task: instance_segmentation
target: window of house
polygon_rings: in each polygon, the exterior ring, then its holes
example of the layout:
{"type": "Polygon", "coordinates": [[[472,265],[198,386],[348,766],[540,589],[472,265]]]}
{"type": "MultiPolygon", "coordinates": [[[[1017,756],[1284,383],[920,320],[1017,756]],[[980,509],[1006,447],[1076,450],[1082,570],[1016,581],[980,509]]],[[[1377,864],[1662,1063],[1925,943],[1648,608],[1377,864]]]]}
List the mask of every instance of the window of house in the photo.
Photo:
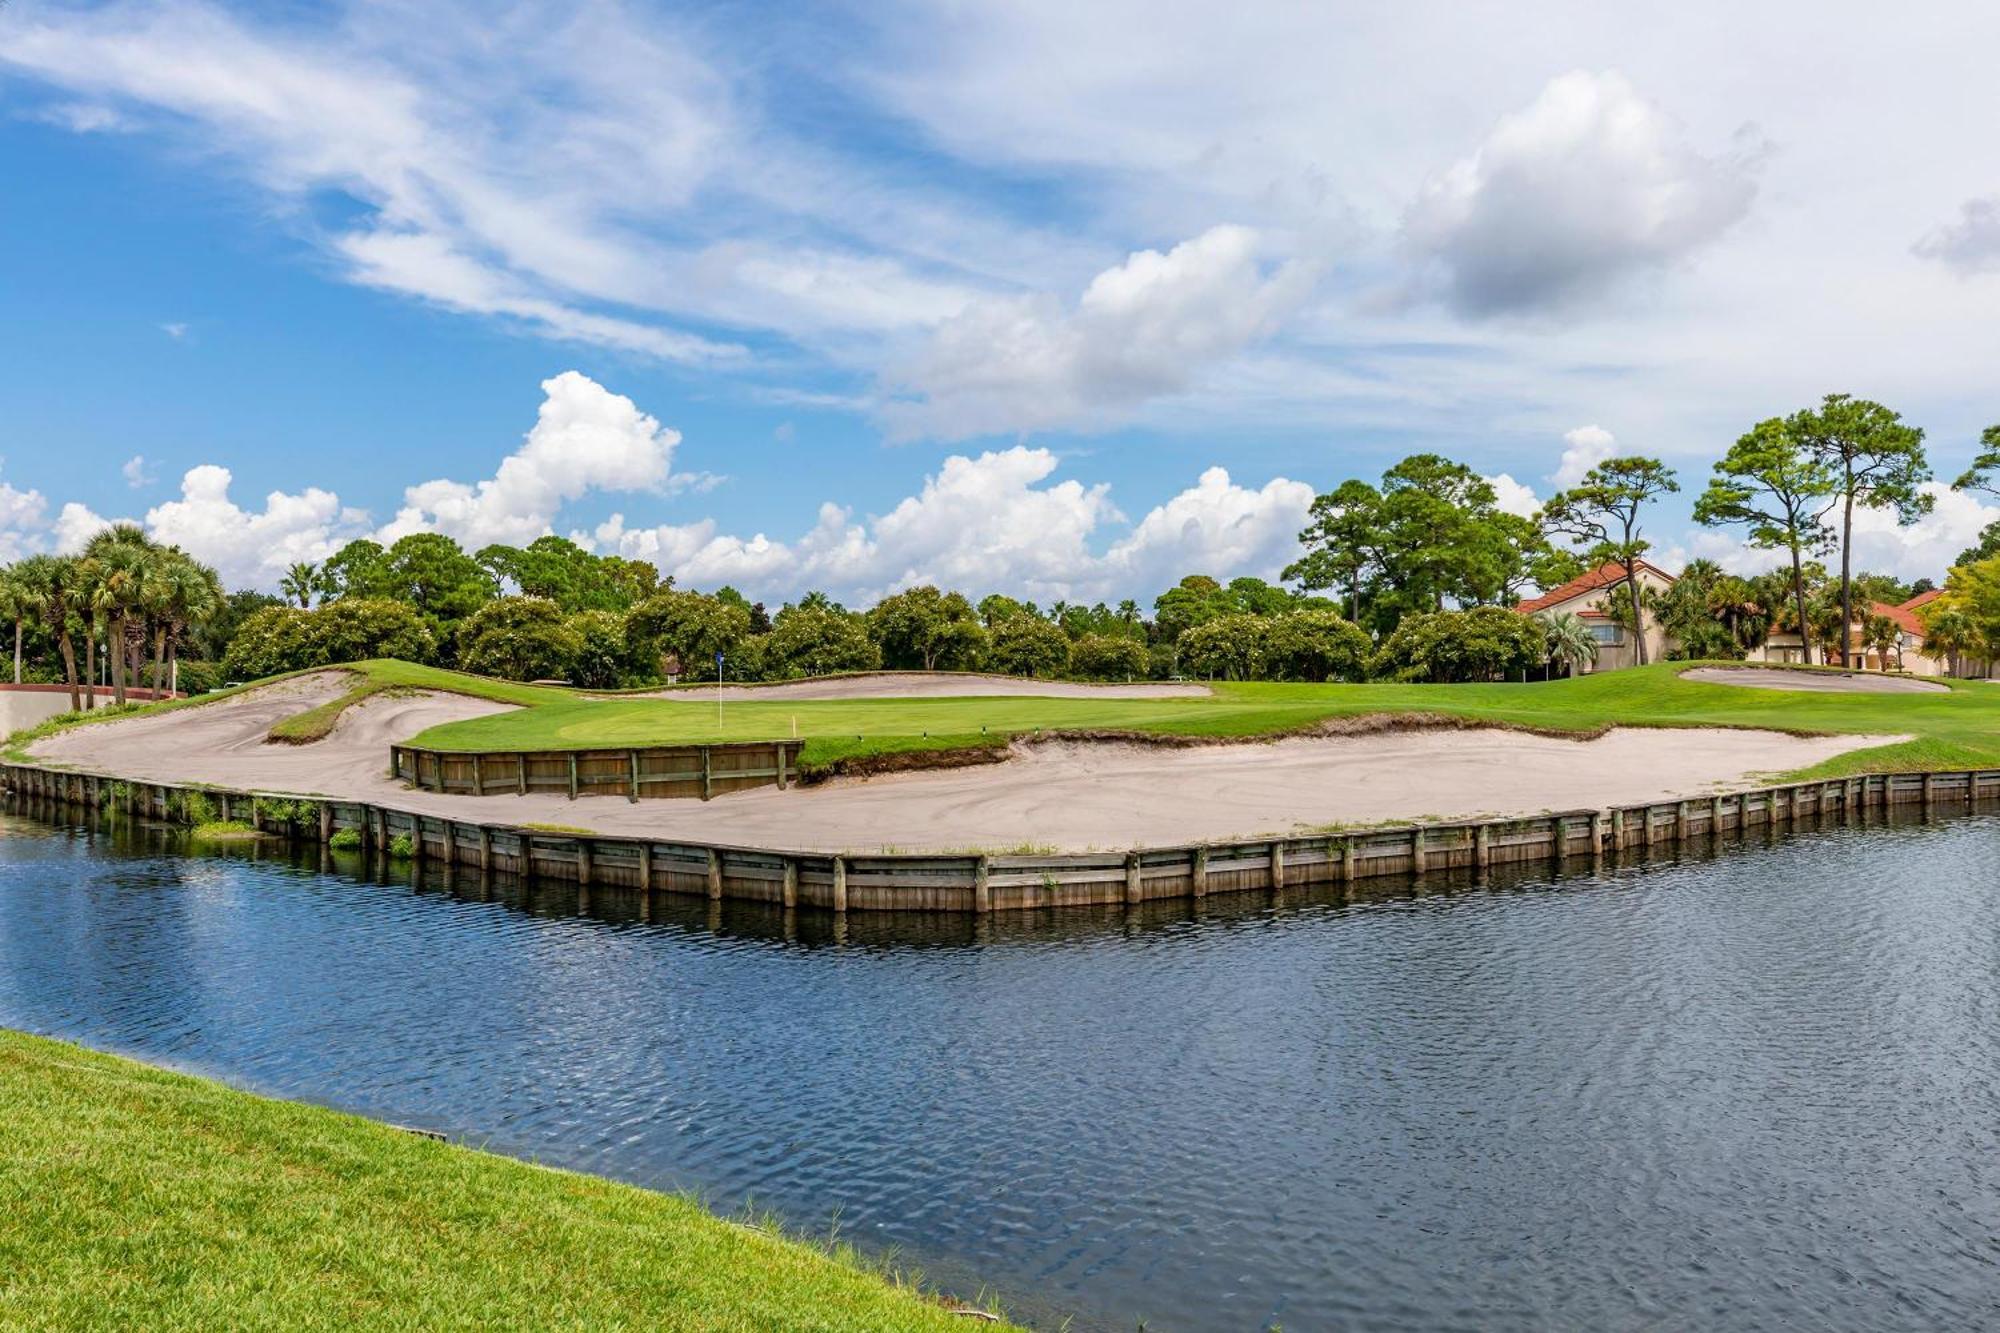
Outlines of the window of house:
{"type": "Polygon", "coordinates": [[[1593,638],[1601,645],[1618,645],[1623,643],[1623,632],[1621,627],[1614,624],[1592,624],[1590,630],[1593,638]]]}

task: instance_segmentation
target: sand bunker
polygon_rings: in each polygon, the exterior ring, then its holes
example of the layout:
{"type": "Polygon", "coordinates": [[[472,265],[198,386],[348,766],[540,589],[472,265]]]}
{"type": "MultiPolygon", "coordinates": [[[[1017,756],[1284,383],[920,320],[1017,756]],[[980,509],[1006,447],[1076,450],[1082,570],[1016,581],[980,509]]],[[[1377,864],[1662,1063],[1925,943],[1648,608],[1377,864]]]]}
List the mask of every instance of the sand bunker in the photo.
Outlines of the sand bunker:
{"type": "MultiPolygon", "coordinates": [[[[841,700],[893,698],[1020,697],[1161,699],[1207,697],[1211,693],[1205,685],[1190,683],[1150,682],[1129,684],[1097,684],[966,673],[884,672],[755,686],[721,686],[723,700],[841,700]]],[[[693,703],[714,702],[719,690],[711,686],[612,696],[617,698],[646,697],[693,703]]]]}
{"type": "Polygon", "coordinates": [[[349,710],[326,740],[303,747],[267,744],[263,735],[276,719],[340,694],[347,682],[329,673],[178,713],[81,728],[36,744],[36,756],[143,779],[338,796],[468,820],[578,826],[606,832],[799,850],[1107,849],[1253,837],[1328,825],[1515,815],[1692,797],[1901,738],[1892,736],[1796,737],[1765,731],[1709,729],[1620,729],[1586,742],[1501,730],[1405,730],[1255,743],[1178,747],[1072,741],[1020,746],[1005,764],[834,781],[818,787],[756,790],[704,801],[567,800],[556,794],[476,798],[409,790],[386,775],[388,744],[434,724],[500,711],[501,705],[445,694],[378,697],[349,710]]]}
{"type": "Polygon", "coordinates": [[[1949,687],[1932,681],[1897,676],[1863,672],[1846,673],[1758,668],[1698,668],[1682,673],[1684,679],[1708,683],[1772,690],[1848,693],[1921,693],[1948,692],[1949,687]]]}
{"type": "Polygon", "coordinates": [[[376,696],[345,710],[327,738],[304,746],[268,743],[266,736],[273,723],[339,697],[355,683],[345,672],[320,672],[252,690],[211,704],[161,714],[79,727],[38,742],[29,751],[34,757],[144,780],[206,782],[233,788],[358,797],[373,791],[377,800],[394,787],[386,777],[389,745],[431,726],[507,710],[505,706],[460,695],[428,692],[376,696]]]}

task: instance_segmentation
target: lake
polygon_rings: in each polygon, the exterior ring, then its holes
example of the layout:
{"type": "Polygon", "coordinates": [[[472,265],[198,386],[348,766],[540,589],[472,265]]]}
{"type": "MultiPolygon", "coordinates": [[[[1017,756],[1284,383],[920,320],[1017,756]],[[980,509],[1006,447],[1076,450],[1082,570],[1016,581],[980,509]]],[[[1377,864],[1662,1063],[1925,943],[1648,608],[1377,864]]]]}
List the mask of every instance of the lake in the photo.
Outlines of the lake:
{"type": "Polygon", "coordinates": [[[656,896],[645,915],[633,892],[530,884],[426,867],[423,881],[304,848],[196,853],[171,831],[33,818],[15,809],[0,822],[0,1023],[650,1186],[698,1191],[718,1211],[770,1210],[802,1234],[838,1233],[967,1297],[992,1289],[1015,1316],[1046,1327],[1184,1329],[1875,1328],[1971,1326],[2000,1319],[2000,820],[1991,815],[1725,839],[1716,854],[1662,855],[1553,880],[1540,872],[1209,899],[1207,906],[976,918],[832,917],[656,896]]]}

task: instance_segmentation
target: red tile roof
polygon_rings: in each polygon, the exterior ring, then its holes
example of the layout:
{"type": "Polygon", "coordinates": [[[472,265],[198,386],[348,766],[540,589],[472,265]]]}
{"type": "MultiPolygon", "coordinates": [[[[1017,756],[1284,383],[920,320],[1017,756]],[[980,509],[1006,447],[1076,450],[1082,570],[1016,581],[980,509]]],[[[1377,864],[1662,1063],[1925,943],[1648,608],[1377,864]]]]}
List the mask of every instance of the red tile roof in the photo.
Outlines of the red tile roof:
{"type": "MultiPolygon", "coordinates": [[[[1519,614],[1533,614],[1583,595],[1624,583],[1626,573],[1624,564],[1613,560],[1537,597],[1520,602],[1515,609],[1519,614]]],[[[1642,559],[1635,563],[1639,569],[1649,571],[1672,584],[1676,577],[1642,559]]]]}
{"type": "Polygon", "coordinates": [[[1917,611],[1942,595],[1942,589],[1933,589],[1916,596],[1901,604],[1900,609],[1904,611],[1913,612],[1917,611]]]}
{"type": "Polygon", "coordinates": [[[1921,638],[1925,632],[1923,625],[1915,613],[1910,609],[1908,604],[1900,606],[1892,605],[1878,601],[1870,603],[1869,614],[1886,616],[1893,621],[1905,632],[1921,638]]]}

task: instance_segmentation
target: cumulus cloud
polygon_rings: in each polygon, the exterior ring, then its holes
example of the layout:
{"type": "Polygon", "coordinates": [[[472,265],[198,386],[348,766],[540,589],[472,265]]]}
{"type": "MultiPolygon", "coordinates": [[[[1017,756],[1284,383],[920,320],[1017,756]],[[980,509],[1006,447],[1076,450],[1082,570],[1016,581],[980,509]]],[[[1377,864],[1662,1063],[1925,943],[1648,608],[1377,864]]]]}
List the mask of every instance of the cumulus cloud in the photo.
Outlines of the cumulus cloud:
{"type": "Polygon", "coordinates": [[[187,470],[182,479],[180,497],[148,510],[143,525],[156,540],[179,546],[216,567],[231,583],[270,587],[293,562],[323,560],[347,540],[363,534],[365,515],[342,507],[336,493],[313,486],[295,494],[274,490],[265,495],[262,509],[244,509],[229,494],[233,476],[228,468],[207,463],[187,470]]]}
{"type": "Polygon", "coordinates": [[[37,548],[47,505],[46,498],[38,489],[21,490],[6,482],[0,482],[0,561],[13,561],[37,548]]]}
{"type": "Polygon", "coordinates": [[[1226,469],[1218,466],[1204,470],[1196,484],[1146,514],[1107,554],[1105,578],[1126,590],[1161,586],[1191,572],[1218,570],[1271,578],[1298,554],[1298,533],[1305,527],[1315,492],[1307,483],[1277,477],[1255,491],[1235,484],[1226,469]]]}
{"type": "Polygon", "coordinates": [[[151,484],[156,478],[156,471],[143,455],[134,455],[121,466],[121,474],[129,487],[139,489],[151,484]]]}
{"type": "Polygon", "coordinates": [[[1430,181],[1405,213],[1404,239],[1429,268],[1450,306],[1474,316],[1574,307],[1632,273],[1675,264],[1718,237],[1747,213],[1755,193],[1755,154],[1737,151],[1709,157],[1690,147],[1679,124],[1616,73],[1575,71],[1551,80],[1532,104],[1503,118],[1479,148],[1430,181]]]}
{"type": "Polygon", "coordinates": [[[1071,310],[1049,293],[981,299],[939,326],[920,353],[890,377],[893,397],[882,413],[896,434],[951,438],[1062,427],[1098,428],[1116,424],[1147,400],[1186,389],[1206,372],[1269,333],[1309,292],[1313,272],[1298,261],[1269,266],[1260,258],[1260,237],[1250,228],[1221,224],[1163,253],[1145,249],[1095,276],[1071,310]]]}
{"type": "Polygon", "coordinates": [[[1590,470],[1614,456],[1617,444],[1614,435],[1600,426],[1591,424],[1572,429],[1564,434],[1565,446],[1556,470],[1549,478],[1558,490],[1578,485],[1590,470]]]}
{"type": "MultiPolygon", "coordinates": [[[[623,492],[664,489],[669,483],[672,454],[682,436],[639,410],[630,398],[612,392],[579,372],[567,371],[541,383],[545,395],[536,423],[521,448],[503,460],[493,477],[473,484],[440,478],[406,488],[404,505],[380,535],[385,542],[415,531],[441,531],[473,549],[494,542],[524,544],[548,532],[562,505],[594,490],[623,492]]],[[[698,488],[706,473],[693,482],[698,488]]]]}
{"type": "Polygon", "coordinates": [[[1985,504],[1974,495],[1954,491],[1935,481],[1921,488],[1934,500],[1932,512],[1912,525],[1898,526],[1893,511],[1857,508],[1854,518],[1854,569],[1892,573],[1903,580],[1927,577],[1939,581],[1960,552],[1976,544],[1982,529],[2000,518],[2000,507],[1985,504]]]}
{"type": "Polygon", "coordinates": [[[1540,510],[1542,502],[1531,487],[1512,478],[1510,474],[1502,473],[1485,479],[1495,492],[1497,506],[1501,511],[1523,517],[1532,517],[1540,510]]]}
{"type": "Polygon", "coordinates": [[[1105,528],[1125,522],[1104,486],[1049,480],[1059,462],[1048,449],[1018,447],[947,459],[918,492],[883,514],[860,522],[838,503],[823,504],[813,529],[795,541],[724,536],[712,521],[633,529],[615,515],[592,534],[601,548],[653,562],[691,586],[727,583],[769,598],[789,597],[817,587],[860,605],[919,583],[1037,598],[1108,598],[1141,593],[1193,571],[1274,576],[1292,557],[1314,493],[1307,484],[1278,477],[1257,490],[1238,486],[1221,467],[1206,469],[1196,484],[1146,514],[1100,556],[1093,542],[1105,528]]]}
{"type": "Polygon", "coordinates": [[[2000,196],[1971,199],[1963,203],[1957,218],[1934,229],[1915,244],[1914,252],[1921,257],[1939,262],[1960,273],[1970,275],[2000,268],[2000,196]]]}

